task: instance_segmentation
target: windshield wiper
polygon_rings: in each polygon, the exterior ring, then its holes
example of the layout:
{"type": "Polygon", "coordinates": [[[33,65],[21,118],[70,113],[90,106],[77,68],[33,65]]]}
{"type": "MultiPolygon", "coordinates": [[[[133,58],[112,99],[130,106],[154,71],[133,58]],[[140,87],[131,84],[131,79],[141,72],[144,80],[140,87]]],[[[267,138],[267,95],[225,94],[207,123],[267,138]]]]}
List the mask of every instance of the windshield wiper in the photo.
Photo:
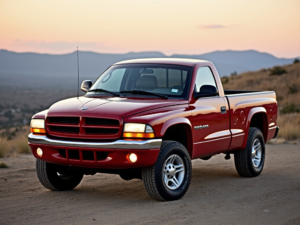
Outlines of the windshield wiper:
{"type": "Polygon", "coordinates": [[[119,93],[125,93],[140,94],[145,94],[157,96],[165,99],[168,99],[168,96],[160,94],[149,92],[141,90],[132,90],[130,91],[122,91],[119,93]]]}
{"type": "Polygon", "coordinates": [[[106,92],[118,97],[120,97],[120,95],[116,93],[103,89],[93,89],[88,91],[89,92],[106,92]]]}

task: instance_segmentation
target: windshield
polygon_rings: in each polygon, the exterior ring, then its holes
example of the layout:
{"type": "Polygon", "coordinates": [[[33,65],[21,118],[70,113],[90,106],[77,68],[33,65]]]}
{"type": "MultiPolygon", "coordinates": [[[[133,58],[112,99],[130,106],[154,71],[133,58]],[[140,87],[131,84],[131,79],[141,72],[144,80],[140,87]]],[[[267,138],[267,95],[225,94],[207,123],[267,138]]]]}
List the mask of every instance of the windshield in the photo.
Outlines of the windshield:
{"type": "Polygon", "coordinates": [[[102,74],[90,89],[87,95],[112,95],[108,92],[113,92],[125,96],[138,94],[147,97],[155,97],[155,95],[147,95],[147,92],[158,94],[173,98],[187,99],[192,69],[191,67],[174,65],[154,64],[128,64],[126,65],[116,65],[111,67],[102,74]],[[133,92],[138,90],[141,91],[145,91],[145,93],[139,92],[133,92]]]}

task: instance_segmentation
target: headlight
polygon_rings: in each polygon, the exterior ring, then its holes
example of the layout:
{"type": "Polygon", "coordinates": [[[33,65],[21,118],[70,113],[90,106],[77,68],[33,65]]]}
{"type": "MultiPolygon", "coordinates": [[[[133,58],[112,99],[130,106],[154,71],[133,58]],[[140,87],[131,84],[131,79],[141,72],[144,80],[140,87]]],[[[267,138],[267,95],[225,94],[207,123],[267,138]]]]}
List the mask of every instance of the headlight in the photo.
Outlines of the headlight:
{"type": "Polygon", "coordinates": [[[150,125],[135,123],[125,123],[124,126],[123,138],[154,138],[155,136],[153,129],[150,125]]]}
{"type": "Polygon", "coordinates": [[[46,134],[45,125],[45,120],[43,119],[32,119],[30,125],[30,129],[32,133],[39,134],[46,134]]]}

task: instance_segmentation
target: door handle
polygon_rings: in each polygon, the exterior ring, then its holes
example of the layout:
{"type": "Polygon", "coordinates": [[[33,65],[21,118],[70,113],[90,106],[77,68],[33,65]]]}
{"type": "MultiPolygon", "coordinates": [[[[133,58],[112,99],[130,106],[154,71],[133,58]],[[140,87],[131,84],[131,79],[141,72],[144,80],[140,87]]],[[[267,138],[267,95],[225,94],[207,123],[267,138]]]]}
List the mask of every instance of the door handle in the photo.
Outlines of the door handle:
{"type": "Polygon", "coordinates": [[[226,107],[224,106],[221,107],[221,111],[222,115],[224,113],[226,113],[226,107]]]}

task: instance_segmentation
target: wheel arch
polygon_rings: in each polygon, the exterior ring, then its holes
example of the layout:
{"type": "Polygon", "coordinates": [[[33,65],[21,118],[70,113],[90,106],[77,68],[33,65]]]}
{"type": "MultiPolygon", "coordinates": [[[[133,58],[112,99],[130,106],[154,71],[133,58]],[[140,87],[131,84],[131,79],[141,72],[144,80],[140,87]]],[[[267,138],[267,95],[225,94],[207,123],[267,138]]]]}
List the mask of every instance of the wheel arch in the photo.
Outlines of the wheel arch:
{"type": "Polygon", "coordinates": [[[252,108],[249,113],[246,122],[246,126],[244,142],[243,141],[242,149],[244,149],[246,147],[249,130],[250,127],[254,127],[258,128],[262,132],[264,139],[265,143],[267,141],[268,133],[268,121],[267,112],[265,108],[263,107],[254,107],[256,108],[252,108]]]}
{"type": "Polygon", "coordinates": [[[190,155],[190,157],[192,157],[193,149],[193,143],[192,126],[190,121],[186,118],[172,118],[174,119],[167,120],[163,125],[161,131],[160,136],[163,137],[163,140],[171,140],[176,141],[184,145],[188,151],[190,155]]]}

